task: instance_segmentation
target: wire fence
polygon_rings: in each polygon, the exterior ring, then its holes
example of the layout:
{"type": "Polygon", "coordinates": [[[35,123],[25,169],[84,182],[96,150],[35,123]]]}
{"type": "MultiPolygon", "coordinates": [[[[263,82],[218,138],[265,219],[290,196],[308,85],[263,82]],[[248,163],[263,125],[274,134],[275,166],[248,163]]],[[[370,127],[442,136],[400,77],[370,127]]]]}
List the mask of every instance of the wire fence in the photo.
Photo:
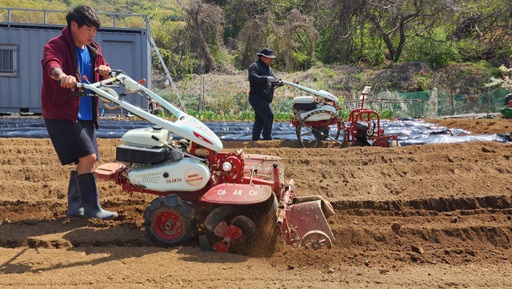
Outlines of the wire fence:
{"type": "MultiPolygon", "coordinates": [[[[464,94],[447,92],[435,88],[430,90],[416,92],[374,91],[366,97],[364,107],[392,117],[432,117],[450,115],[493,113],[500,112],[504,107],[504,96],[510,92],[506,89],[500,88],[494,90],[469,88],[462,91],[474,91],[475,93],[464,94]]],[[[249,83],[245,74],[217,76],[208,75],[195,76],[185,81],[179,81],[177,85],[185,104],[187,112],[211,113],[229,116],[236,121],[237,117],[243,120],[254,114],[253,110],[248,101],[249,83]]],[[[349,115],[352,110],[361,107],[361,101],[359,97],[359,91],[354,91],[351,95],[341,89],[336,90],[337,85],[332,83],[328,85],[323,82],[302,79],[300,84],[313,89],[330,91],[339,98],[340,114],[342,118],[349,115]]],[[[285,86],[276,90],[271,106],[275,115],[281,115],[281,119],[287,119],[292,112],[293,98],[309,94],[290,86],[285,86]]],[[[160,90],[156,89],[157,93],[163,96],[175,104],[179,103],[176,95],[167,89],[160,90]]]]}
{"type": "MultiPolygon", "coordinates": [[[[365,108],[374,110],[378,112],[389,111],[393,116],[402,117],[432,117],[446,115],[453,115],[477,113],[497,113],[503,108],[503,100],[508,91],[504,89],[497,89],[478,95],[451,94],[437,89],[433,90],[410,93],[383,91],[368,97],[365,101],[365,108]]],[[[182,93],[187,111],[198,112],[212,112],[221,115],[243,116],[250,113],[252,109],[248,101],[248,93],[227,94],[223,93],[203,93],[198,94],[188,93],[182,93]]],[[[275,114],[289,114],[292,109],[293,97],[286,97],[277,95],[271,105],[275,114]]],[[[345,99],[341,98],[340,107],[346,113],[361,106],[361,99],[345,99]]],[[[174,103],[178,103],[175,95],[171,94],[167,97],[174,103]]]]}

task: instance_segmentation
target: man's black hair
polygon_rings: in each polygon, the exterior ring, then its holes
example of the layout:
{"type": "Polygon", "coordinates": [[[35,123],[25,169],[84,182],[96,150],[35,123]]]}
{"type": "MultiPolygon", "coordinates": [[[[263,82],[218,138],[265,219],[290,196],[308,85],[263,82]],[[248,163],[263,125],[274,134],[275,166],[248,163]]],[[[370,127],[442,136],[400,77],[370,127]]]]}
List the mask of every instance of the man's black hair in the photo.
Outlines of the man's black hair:
{"type": "Polygon", "coordinates": [[[100,28],[101,24],[99,17],[91,7],[84,5],[80,5],[69,11],[67,15],[66,14],[66,19],[68,27],[72,26],[71,25],[71,21],[77,22],[79,29],[84,25],[98,29],[100,28]]]}

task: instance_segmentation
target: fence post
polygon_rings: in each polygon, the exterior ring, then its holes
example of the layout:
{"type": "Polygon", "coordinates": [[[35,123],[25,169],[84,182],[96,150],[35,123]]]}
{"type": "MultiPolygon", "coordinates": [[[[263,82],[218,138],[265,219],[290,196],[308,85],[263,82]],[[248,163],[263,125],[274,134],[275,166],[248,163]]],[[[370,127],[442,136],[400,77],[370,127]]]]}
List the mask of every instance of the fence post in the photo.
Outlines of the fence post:
{"type": "MultiPolygon", "coordinates": [[[[488,86],[488,102],[487,113],[489,113],[491,105],[491,97],[490,86],[488,86]]],[[[490,83],[490,77],[491,79],[490,73],[490,69],[488,72],[488,83],[490,83]]]]}
{"type": "Polygon", "coordinates": [[[201,80],[201,88],[202,86],[201,92],[199,97],[200,97],[199,107],[199,111],[203,111],[204,110],[205,92],[205,82],[204,75],[202,75],[201,80]]]}
{"type": "MultiPolygon", "coordinates": [[[[455,106],[454,101],[455,95],[454,95],[452,90],[450,90],[450,99],[451,111],[451,115],[455,115],[455,106]]],[[[457,93],[457,91],[454,92],[457,93]]]]}
{"type": "Polygon", "coordinates": [[[150,43],[153,47],[159,59],[167,77],[172,86],[175,91],[177,96],[180,103],[180,109],[185,110],[185,104],[182,99],[179,92],[176,87],[174,82],[162,57],[149,29],[149,20],[146,20],[147,25],[148,29],[147,34],[148,32],[148,39],[150,43]]]}

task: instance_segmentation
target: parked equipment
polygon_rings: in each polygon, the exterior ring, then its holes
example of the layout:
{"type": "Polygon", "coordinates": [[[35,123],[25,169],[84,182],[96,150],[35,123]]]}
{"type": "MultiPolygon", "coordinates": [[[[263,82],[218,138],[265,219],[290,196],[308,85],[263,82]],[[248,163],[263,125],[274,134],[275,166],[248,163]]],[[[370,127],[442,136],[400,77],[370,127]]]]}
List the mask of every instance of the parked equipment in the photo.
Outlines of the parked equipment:
{"type": "Polygon", "coordinates": [[[383,129],[380,124],[380,116],[376,111],[364,108],[365,99],[371,91],[371,85],[366,85],[363,90],[360,97],[361,103],[361,107],[351,111],[348,122],[347,133],[353,144],[357,141],[370,142],[372,146],[383,147],[398,146],[397,135],[385,135],[383,129]]]}

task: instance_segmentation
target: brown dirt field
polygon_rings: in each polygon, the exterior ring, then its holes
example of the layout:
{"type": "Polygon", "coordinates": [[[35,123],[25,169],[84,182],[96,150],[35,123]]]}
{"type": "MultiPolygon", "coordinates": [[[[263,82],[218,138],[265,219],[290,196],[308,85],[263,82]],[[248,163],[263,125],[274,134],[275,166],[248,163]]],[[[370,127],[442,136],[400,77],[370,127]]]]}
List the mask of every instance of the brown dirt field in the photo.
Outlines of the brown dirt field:
{"type": "MultiPolygon", "coordinates": [[[[512,145],[494,142],[474,142],[458,144],[440,144],[389,148],[351,147],[340,149],[301,149],[293,142],[278,141],[260,142],[228,142],[224,144],[228,152],[243,148],[245,152],[282,156],[285,166],[285,177],[295,179],[297,195],[320,194],[332,202],[337,214],[328,220],[336,238],[332,249],[314,251],[286,246],[279,240],[266,254],[252,256],[204,252],[194,243],[189,246],[163,247],[148,241],[141,225],[145,208],[155,196],[145,194],[124,192],[112,182],[98,180],[103,207],[119,212],[119,218],[111,221],[65,219],[67,179],[72,166],[61,167],[49,139],[2,139],[0,143],[0,280],[1,288],[70,288],[74,287],[111,288],[181,287],[186,288],[445,288],[512,288],[512,145]],[[390,228],[397,223],[400,228],[396,233],[390,228]]],[[[463,128],[475,134],[505,133],[512,129],[512,120],[487,120],[445,119],[430,121],[452,128],[463,128]]],[[[101,163],[114,161],[117,139],[99,139],[101,163]]]]}

